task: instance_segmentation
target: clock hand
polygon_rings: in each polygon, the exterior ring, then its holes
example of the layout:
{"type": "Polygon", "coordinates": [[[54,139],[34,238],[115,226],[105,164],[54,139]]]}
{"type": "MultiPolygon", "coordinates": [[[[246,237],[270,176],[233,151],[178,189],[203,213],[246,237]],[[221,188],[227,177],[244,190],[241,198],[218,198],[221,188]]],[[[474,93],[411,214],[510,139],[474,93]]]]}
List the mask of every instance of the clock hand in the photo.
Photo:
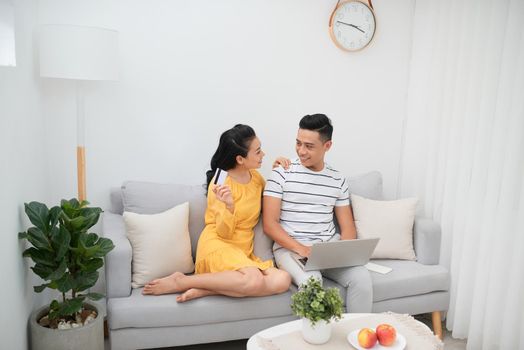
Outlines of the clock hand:
{"type": "Polygon", "coordinates": [[[362,32],[362,33],[366,33],[361,29],[359,29],[361,28],[353,24],[346,23],[341,21],[337,21],[337,23],[340,23],[354,28],[362,32]]]}

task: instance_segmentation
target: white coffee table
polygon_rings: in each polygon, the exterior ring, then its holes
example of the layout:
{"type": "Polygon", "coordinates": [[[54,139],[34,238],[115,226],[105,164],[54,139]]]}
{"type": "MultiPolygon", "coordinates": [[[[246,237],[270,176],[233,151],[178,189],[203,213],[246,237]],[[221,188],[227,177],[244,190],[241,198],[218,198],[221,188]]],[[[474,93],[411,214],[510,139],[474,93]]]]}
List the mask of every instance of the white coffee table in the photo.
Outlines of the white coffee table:
{"type": "MultiPolygon", "coordinates": [[[[264,338],[273,338],[284,334],[293,332],[301,329],[302,324],[302,320],[298,318],[298,320],[287,322],[261,331],[257,333],[250,337],[247,343],[247,350],[264,350],[259,347],[256,337],[260,336],[264,338]]],[[[372,314],[362,313],[348,313],[342,315],[342,320],[347,320],[367,316],[372,314]]]]}
{"type": "MultiPolygon", "coordinates": [[[[259,335],[263,338],[272,338],[296,331],[301,330],[302,320],[298,318],[298,320],[287,322],[261,331],[257,333],[250,337],[247,343],[247,350],[264,350],[258,345],[257,338],[259,335]]],[[[369,316],[374,314],[366,313],[347,313],[342,315],[342,320],[347,320],[369,316]]],[[[423,325],[431,332],[432,332],[428,327],[419,321],[416,321],[423,325]]]]}

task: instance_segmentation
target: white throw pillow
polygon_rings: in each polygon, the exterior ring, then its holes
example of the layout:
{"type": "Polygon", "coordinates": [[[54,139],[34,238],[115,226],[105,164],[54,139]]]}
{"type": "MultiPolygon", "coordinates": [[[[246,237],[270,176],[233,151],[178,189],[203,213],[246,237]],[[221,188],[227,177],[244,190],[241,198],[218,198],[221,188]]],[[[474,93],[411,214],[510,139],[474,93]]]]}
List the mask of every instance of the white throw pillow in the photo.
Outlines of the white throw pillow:
{"type": "Polygon", "coordinates": [[[140,288],[153,279],[164,277],[176,271],[187,273],[194,271],[194,264],[192,256],[190,238],[188,228],[189,202],[186,202],[164,212],[150,215],[127,212],[123,214],[127,235],[132,247],[132,288],[140,288]]]}
{"type": "Polygon", "coordinates": [[[417,198],[411,198],[389,201],[379,201],[368,199],[352,194],[351,196],[352,206],[357,233],[357,238],[380,238],[371,258],[382,259],[392,259],[415,260],[416,257],[413,246],[413,228],[417,198]]]}

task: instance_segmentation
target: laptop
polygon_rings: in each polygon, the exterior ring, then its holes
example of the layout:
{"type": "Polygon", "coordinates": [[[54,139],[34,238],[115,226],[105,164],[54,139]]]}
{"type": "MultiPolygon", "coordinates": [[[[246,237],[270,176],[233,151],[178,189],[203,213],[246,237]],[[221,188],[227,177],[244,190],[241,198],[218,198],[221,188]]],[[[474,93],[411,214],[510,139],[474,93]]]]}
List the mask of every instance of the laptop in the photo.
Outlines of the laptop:
{"type": "Polygon", "coordinates": [[[380,238],[372,238],[368,239],[362,239],[344,240],[325,242],[313,244],[309,258],[302,257],[298,255],[293,255],[294,258],[304,271],[319,270],[333,268],[357,266],[367,264],[380,238]]]}

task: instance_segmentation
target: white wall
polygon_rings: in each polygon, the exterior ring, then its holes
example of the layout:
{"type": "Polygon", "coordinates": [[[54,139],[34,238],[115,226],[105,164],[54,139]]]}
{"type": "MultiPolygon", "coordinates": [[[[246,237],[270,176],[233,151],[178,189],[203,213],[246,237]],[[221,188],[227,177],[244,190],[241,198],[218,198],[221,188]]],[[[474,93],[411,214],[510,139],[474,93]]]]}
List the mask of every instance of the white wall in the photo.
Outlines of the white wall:
{"type": "MultiPolygon", "coordinates": [[[[335,167],[350,175],[376,169],[384,174],[386,197],[394,197],[396,189],[402,120],[404,113],[414,0],[374,0],[378,30],[371,47],[359,53],[345,53],[336,48],[328,35],[328,20],[336,1],[314,0],[261,0],[147,1],[129,0],[113,1],[47,0],[40,2],[39,22],[100,26],[120,30],[121,78],[119,82],[89,82],[85,84],[87,122],[86,129],[88,198],[94,204],[107,207],[109,188],[129,179],[195,184],[204,182],[204,174],[221,132],[239,122],[253,126],[261,138],[267,157],[261,173],[267,176],[272,159],[279,155],[294,157],[294,141],[299,119],[305,114],[321,112],[331,117],[335,128],[333,148],[327,159],[335,167]]],[[[47,123],[46,139],[49,158],[49,188],[53,199],[76,196],[75,133],[75,97],[73,81],[47,79],[43,83],[44,112],[47,123]]]]}
{"type": "Polygon", "coordinates": [[[43,115],[41,111],[39,80],[34,71],[33,29],[36,22],[37,3],[31,0],[15,1],[15,22],[17,67],[0,67],[0,240],[0,262],[2,281],[0,296],[2,303],[0,335],[2,349],[27,349],[26,333],[28,316],[31,310],[47,301],[48,296],[40,294],[35,296],[32,286],[38,282],[28,267],[28,261],[20,256],[25,248],[23,242],[18,240],[18,232],[26,229],[28,223],[25,218],[23,203],[34,200],[47,201],[46,192],[47,174],[43,115]]]}

